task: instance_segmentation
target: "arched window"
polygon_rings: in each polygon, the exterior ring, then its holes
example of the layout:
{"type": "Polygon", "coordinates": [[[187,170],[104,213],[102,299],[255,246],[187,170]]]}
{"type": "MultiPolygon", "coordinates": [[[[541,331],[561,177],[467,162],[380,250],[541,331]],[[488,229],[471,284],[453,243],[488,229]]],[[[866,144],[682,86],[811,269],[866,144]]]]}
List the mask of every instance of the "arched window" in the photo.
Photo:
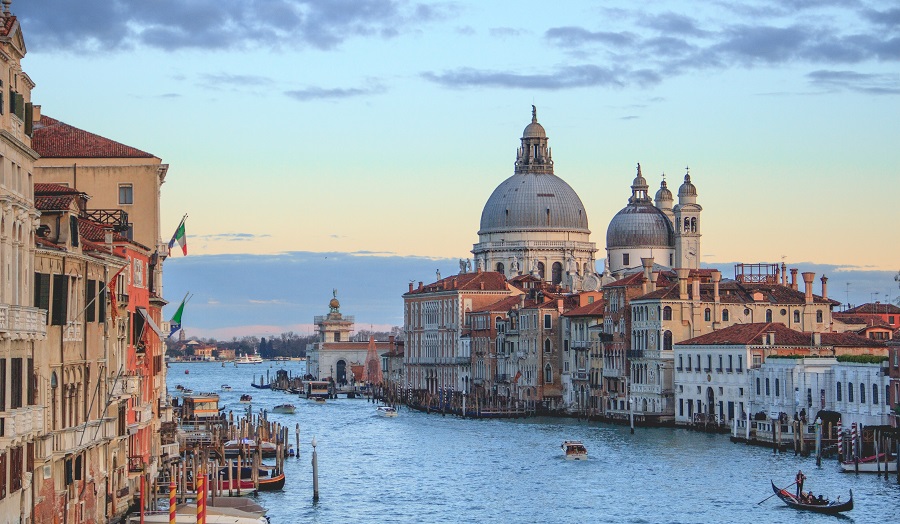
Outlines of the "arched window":
{"type": "Polygon", "coordinates": [[[722,321],[724,322],[728,322],[729,320],[729,313],[727,309],[723,309],[722,312],[722,321]]]}
{"type": "Polygon", "coordinates": [[[548,353],[551,352],[551,342],[549,338],[547,339],[545,339],[544,346],[544,352],[548,353]]]}
{"type": "Polygon", "coordinates": [[[545,365],[544,372],[544,382],[549,384],[553,382],[553,378],[551,365],[549,363],[545,365]]]}
{"type": "Polygon", "coordinates": [[[554,262],[552,266],[552,283],[556,285],[561,284],[562,280],[562,264],[559,262],[554,262]]]}
{"type": "Polygon", "coordinates": [[[866,401],[866,389],[865,384],[861,383],[860,383],[860,395],[859,402],[863,405],[866,401]]]}
{"type": "Polygon", "coordinates": [[[665,331],[663,337],[663,350],[673,350],[673,336],[671,331],[665,331]]]}
{"type": "Polygon", "coordinates": [[[697,221],[696,217],[692,217],[690,220],[690,226],[691,232],[696,232],[697,230],[697,221]]]}
{"type": "Polygon", "coordinates": [[[505,267],[503,263],[502,262],[498,262],[496,265],[496,272],[503,274],[505,274],[505,267]]]}
{"type": "Polygon", "coordinates": [[[878,386],[877,384],[873,384],[872,393],[872,402],[873,406],[878,404],[878,386]]]}
{"type": "Polygon", "coordinates": [[[852,383],[848,383],[848,389],[847,387],[848,397],[848,402],[853,402],[854,400],[853,396],[854,392],[853,385],[852,383]]]}
{"type": "Polygon", "coordinates": [[[816,315],[816,322],[818,323],[822,323],[823,321],[823,311],[821,310],[817,310],[816,315]]]}
{"type": "Polygon", "coordinates": [[[777,377],[775,380],[775,395],[776,397],[780,396],[780,381],[777,377]]]}
{"type": "Polygon", "coordinates": [[[767,309],[766,312],[766,321],[767,323],[771,323],[773,321],[772,318],[772,311],[771,309],[767,309]]]}
{"type": "Polygon", "coordinates": [[[771,394],[770,387],[770,380],[771,379],[767,378],[765,380],[765,392],[766,396],[769,396],[771,394]]]}
{"type": "Polygon", "coordinates": [[[761,392],[760,386],[761,382],[760,378],[757,377],[756,380],[756,394],[760,396],[761,392]]]}
{"type": "Polygon", "coordinates": [[[838,401],[842,401],[842,385],[839,381],[836,385],[836,400],[838,401]]]}
{"type": "Polygon", "coordinates": [[[793,319],[794,323],[800,323],[800,314],[799,310],[794,310],[793,315],[793,319]]]}
{"type": "Polygon", "coordinates": [[[686,217],[685,219],[684,217],[684,232],[686,232],[690,231],[690,219],[686,217]]]}
{"type": "Polygon", "coordinates": [[[672,320],[672,308],[669,306],[664,306],[663,311],[662,320],[672,320]]]}
{"type": "Polygon", "coordinates": [[[711,321],[711,310],[710,308],[706,308],[704,312],[704,320],[708,322],[709,321],[711,321]]]}
{"type": "Polygon", "coordinates": [[[540,278],[543,279],[545,278],[545,266],[543,262],[538,262],[538,273],[540,278]]]}

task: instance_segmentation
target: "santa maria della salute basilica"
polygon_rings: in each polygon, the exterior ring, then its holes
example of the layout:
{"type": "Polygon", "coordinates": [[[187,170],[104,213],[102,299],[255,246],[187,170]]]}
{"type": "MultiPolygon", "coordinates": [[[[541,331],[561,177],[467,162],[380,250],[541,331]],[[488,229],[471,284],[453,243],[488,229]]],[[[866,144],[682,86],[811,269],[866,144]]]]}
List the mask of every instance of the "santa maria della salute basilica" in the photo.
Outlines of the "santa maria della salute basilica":
{"type": "Polygon", "coordinates": [[[652,258],[655,265],[673,268],[700,268],[699,220],[702,208],[697,202],[697,191],[688,172],[677,194],[677,205],[664,180],[653,198],[649,195],[649,187],[638,164],[627,205],[612,217],[607,229],[604,271],[601,275],[596,268],[597,245],[590,240],[589,222],[582,200],[569,184],[555,174],[547,133],[537,119],[536,109],[532,105],[532,120],[524,129],[516,158],[514,174],[497,186],[485,204],[480,221],[479,240],[472,250],[477,270],[499,272],[510,278],[522,275],[531,275],[575,291],[598,291],[601,285],[642,267],[642,258],[652,258]]]}

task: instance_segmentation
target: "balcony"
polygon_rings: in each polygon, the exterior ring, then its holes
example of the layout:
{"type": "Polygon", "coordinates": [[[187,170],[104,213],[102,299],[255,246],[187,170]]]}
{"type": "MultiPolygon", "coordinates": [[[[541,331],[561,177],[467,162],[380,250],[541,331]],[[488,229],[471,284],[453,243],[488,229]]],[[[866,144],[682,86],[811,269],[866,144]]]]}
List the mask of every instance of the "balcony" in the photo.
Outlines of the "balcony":
{"type": "Polygon", "coordinates": [[[644,357],[644,350],[639,350],[634,349],[630,350],[627,350],[626,355],[628,359],[639,359],[644,357]]]}
{"type": "Polygon", "coordinates": [[[454,358],[455,364],[458,365],[470,365],[471,363],[471,357],[465,356],[459,356],[454,358]]]}
{"type": "Polygon", "coordinates": [[[615,367],[604,367],[602,370],[602,376],[605,378],[619,378],[624,377],[623,370],[615,367]]]}
{"type": "Polygon", "coordinates": [[[591,341],[572,341],[570,344],[571,348],[577,350],[586,350],[591,348],[591,341]]]}
{"type": "Polygon", "coordinates": [[[42,340],[46,338],[47,311],[32,307],[4,304],[0,304],[0,338],[9,338],[15,340],[42,340]]]}
{"type": "Polygon", "coordinates": [[[97,209],[84,212],[86,217],[91,220],[102,224],[112,226],[115,231],[122,233],[129,229],[128,216],[126,211],[115,209],[97,209]]]}
{"type": "Polygon", "coordinates": [[[572,376],[573,380],[586,381],[590,379],[589,371],[585,371],[582,370],[574,372],[572,376]]]}
{"type": "Polygon", "coordinates": [[[179,445],[177,442],[170,444],[162,444],[160,452],[162,456],[174,457],[178,457],[180,453],[179,445]]]}
{"type": "Polygon", "coordinates": [[[508,383],[510,380],[510,375],[508,374],[499,374],[495,375],[495,382],[499,382],[508,383]]]}
{"type": "Polygon", "coordinates": [[[64,342],[79,342],[83,340],[82,328],[81,324],[74,321],[71,321],[65,325],[63,334],[63,338],[64,342]]]}
{"type": "Polygon", "coordinates": [[[8,411],[5,416],[5,432],[4,436],[10,439],[23,438],[27,439],[31,435],[38,435],[44,432],[44,406],[28,406],[8,411]]]}

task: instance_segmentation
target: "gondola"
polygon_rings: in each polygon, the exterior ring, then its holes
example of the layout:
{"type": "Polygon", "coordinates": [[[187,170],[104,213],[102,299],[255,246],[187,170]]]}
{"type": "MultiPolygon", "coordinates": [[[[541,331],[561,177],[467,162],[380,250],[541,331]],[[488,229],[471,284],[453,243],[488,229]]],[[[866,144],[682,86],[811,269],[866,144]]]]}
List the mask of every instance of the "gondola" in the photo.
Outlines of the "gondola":
{"type": "Polygon", "coordinates": [[[853,497],[852,490],[850,490],[850,498],[844,502],[830,502],[826,504],[809,504],[800,502],[797,497],[786,489],[782,489],[775,486],[774,482],[770,480],[774,492],[785,504],[794,509],[805,510],[827,514],[836,514],[854,509],[853,508],[853,497]]]}

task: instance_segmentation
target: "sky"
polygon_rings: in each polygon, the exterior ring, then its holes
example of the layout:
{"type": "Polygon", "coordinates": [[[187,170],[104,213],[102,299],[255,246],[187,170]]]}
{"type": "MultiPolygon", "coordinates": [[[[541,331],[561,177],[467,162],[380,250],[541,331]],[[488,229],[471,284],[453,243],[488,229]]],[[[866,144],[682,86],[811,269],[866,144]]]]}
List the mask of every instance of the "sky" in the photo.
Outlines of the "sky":
{"type": "Polygon", "coordinates": [[[581,196],[602,259],[608,220],[627,203],[636,162],[654,191],[664,172],[675,189],[688,166],[703,209],[703,265],[731,268],[734,262],[780,262],[829,272],[833,298],[854,303],[894,300],[900,292],[893,278],[900,266],[900,244],[891,225],[898,219],[897,186],[900,174],[900,7],[893,1],[779,0],[639,3],[622,1],[550,3],[524,0],[425,2],[397,0],[14,0],[11,11],[20,18],[28,51],[22,67],[37,85],[31,97],[47,116],[152,153],[170,166],[162,192],[162,228],[174,230],[186,212],[189,256],[166,261],[165,298],[177,304],[186,292],[194,293],[183,318],[189,335],[220,337],[308,330],[313,315],[326,313],[333,288],[361,329],[402,323],[402,295],[410,281],[434,281],[437,268],[450,275],[476,242],[481,210],[494,188],[512,174],[516,150],[534,104],[550,139],[556,172],[581,196]]]}

